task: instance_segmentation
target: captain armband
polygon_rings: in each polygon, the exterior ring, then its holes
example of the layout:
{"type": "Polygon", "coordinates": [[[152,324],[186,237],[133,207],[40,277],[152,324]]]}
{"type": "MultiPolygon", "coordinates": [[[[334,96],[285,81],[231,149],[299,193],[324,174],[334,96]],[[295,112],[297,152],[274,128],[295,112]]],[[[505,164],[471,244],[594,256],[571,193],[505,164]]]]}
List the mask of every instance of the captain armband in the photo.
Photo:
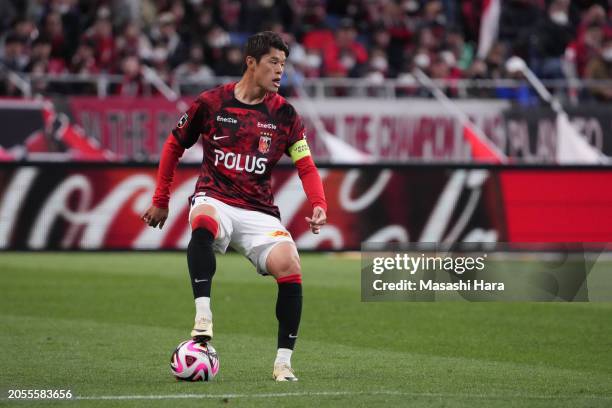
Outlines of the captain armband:
{"type": "Polygon", "coordinates": [[[302,139],[298,141],[288,148],[289,154],[291,158],[294,163],[303,158],[311,155],[309,147],[306,141],[302,139]]]}

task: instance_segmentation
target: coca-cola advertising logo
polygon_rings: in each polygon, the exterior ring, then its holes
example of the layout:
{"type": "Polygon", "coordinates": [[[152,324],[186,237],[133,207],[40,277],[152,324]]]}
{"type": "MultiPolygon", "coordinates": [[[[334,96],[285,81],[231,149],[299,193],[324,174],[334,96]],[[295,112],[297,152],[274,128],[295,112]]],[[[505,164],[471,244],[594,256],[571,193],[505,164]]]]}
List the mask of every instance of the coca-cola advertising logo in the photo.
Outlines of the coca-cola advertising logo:
{"type": "MultiPolygon", "coordinates": [[[[55,165],[52,172],[46,165],[21,167],[0,171],[0,248],[43,249],[166,249],[186,248],[190,237],[190,229],[187,222],[189,197],[193,192],[197,177],[197,168],[179,168],[175,178],[170,206],[170,216],[162,230],[147,228],[138,217],[148,206],[155,188],[156,169],[152,167],[98,167],[55,165]]],[[[311,234],[304,220],[311,210],[295,170],[289,167],[276,169],[273,179],[273,187],[276,203],[280,207],[283,220],[301,249],[356,250],[364,241],[387,242],[408,242],[412,240],[439,241],[453,241],[458,239],[483,240],[497,240],[500,235],[493,220],[501,215],[486,210],[486,194],[493,186],[489,173],[484,170],[443,170],[425,173],[421,170],[399,171],[387,169],[320,169],[329,204],[329,222],[318,235],[311,234]]]]}
{"type": "MultiPolygon", "coordinates": [[[[498,168],[491,169],[423,167],[321,168],[320,172],[328,202],[328,223],[317,236],[311,233],[303,217],[311,215],[311,208],[304,194],[299,177],[293,167],[278,167],[273,174],[273,192],[284,222],[300,249],[336,250],[357,250],[366,242],[435,242],[451,244],[455,242],[612,242],[612,190],[606,187],[612,183],[612,169],[516,169],[498,168]]],[[[140,216],[150,204],[156,181],[156,169],[152,166],[137,167],[114,165],[47,164],[32,166],[9,165],[0,169],[0,249],[178,249],[187,247],[191,232],[187,221],[189,206],[188,197],[193,193],[198,173],[198,167],[180,167],[175,176],[170,207],[170,216],[162,230],[150,228],[142,223],[140,216]]]]}

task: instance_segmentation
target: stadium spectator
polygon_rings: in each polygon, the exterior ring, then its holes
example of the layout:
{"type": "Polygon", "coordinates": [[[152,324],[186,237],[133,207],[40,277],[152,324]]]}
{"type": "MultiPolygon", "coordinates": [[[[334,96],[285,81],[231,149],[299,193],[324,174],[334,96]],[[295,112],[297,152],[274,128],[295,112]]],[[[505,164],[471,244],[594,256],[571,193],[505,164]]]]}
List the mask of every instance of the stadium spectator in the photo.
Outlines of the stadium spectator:
{"type": "Polygon", "coordinates": [[[512,54],[520,56],[525,59],[529,59],[529,36],[530,32],[536,24],[543,16],[543,10],[537,3],[530,0],[509,0],[502,2],[502,6],[499,24],[499,28],[498,37],[500,41],[510,44],[512,48],[512,54]]]}
{"type": "Polygon", "coordinates": [[[607,0],[508,0],[500,2],[502,6],[497,40],[503,50],[501,58],[495,52],[482,61],[473,61],[478,39],[484,0],[431,0],[346,0],[339,2],[319,0],[255,0],[248,2],[233,0],[121,0],[88,2],[81,0],[41,0],[21,3],[12,0],[2,4],[0,27],[4,27],[0,57],[8,69],[42,74],[70,72],[123,74],[123,60],[132,56],[158,71],[158,75],[171,83],[173,74],[179,78],[193,75],[205,77],[210,74],[205,66],[196,70],[191,55],[192,46],[201,46],[206,64],[217,75],[241,75],[242,64],[236,58],[248,33],[264,29],[280,33],[292,46],[291,60],[299,77],[366,77],[387,78],[409,73],[409,66],[419,66],[440,76],[448,67],[454,79],[459,71],[467,78],[510,78],[503,69],[498,69],[511,54],[523,57],[538,76],[545,78],[585,78],[587,65],[601,54],[602,38],[612,31],[612,8],[607,0]],[[89,47],[93,47],[95,64],[91,64],[89,47]]]}
{"type": "Polygon", "coordinates": [[[60,74],[66,72],[66,64],[62,58],[55,58],[51,56],[52,45],[46,38],[38,37],[32,44],[30,54],[30,58],[29,63],[25,70],[28,72],[32,72],[36,71],[41,74],[49,73],[54,74],[60,74]],[[34,68],[36,66],[36,70],[34,68]]]}
{"type": "Polygon", "coordinates": [[[60,14],[52,12],[48,14],[44,17],[42,29],[42,35],[50,40],[52,47],[51,55],[54,57],[61,58],[67,61],[71,56],[71,48],[69,44],[70,40],[65,36],[64,27],[60,14]]]}
{"type": "MultiPolygon", "coordinates": [[[[483,2],[482,0],[463,0],[461,3],[461,9],[460,13],[463,24],[464,33],[466,41],[475,43],[475,45],[478,41],[483,2]]],[[[528,2],[532,0],[524,0],[528,2]]],[[[502,2],[506,4],[506,1],[502,2]]]]}
{"type": "Polygon", "coordinates": [[[0,32],[7,32],[11,27],[14,20],[18,15],[18,10],[12,2],[8,1],[0,1],[0,32]]]}
{"type": "Polygon", "coordinates": [[[568,46],[565,52],[565,60],[573,65],[578,76],[583,77],[588,61],[601,52],[603,37],[604,33],[603,26],[598,23],[593,22],[573,41],[568,46]]]}
{"type": "Polygon", "coordinates": [[[315,48],[305,49],[305,54],[303,59],[303,63],[299,64],[297,68],[301,68],[304,76],[308,78],[313,78],[320,77],[322,72],[322,61],[323,61],[320,50],[314,49],[315,48]]]}
{"type": "Polygon", "coordinates": [[[70,68],[70,72],[80,74],[95,74],[101,71],[97,63],[96,58],[95,43],[84,39],[80,44],[71,61],[70,68]]]}
{"type": "Polygon", "coordinates": [[[423,8],[423,12],[422,25],[426,26],[431,28],[433,33],[439,41],[445,36],[446,17],[444,13],[442,1],[438,0],[434,0],[432,1],[428,1],[424,4],[423,8]]]}
{"type": "Polygon", "coordinates": [[[128,55],[138,55],[141,60],[146,61],[150,60],[152,57],[152,46],[150,41],[146,35],[142,33],[141,27],[139,23],[135,21],[132,21],[126,24],[121,35],[116,38],[115,43],[115,49],[118,56],[122,58],[128,55]]]}
{"type": "Polygon", "coordinates": [[[375,48],[370,51],[368,66],[370,72],[376,72],[380,73],[383,78],[388,78],[396,75],[395,73],[389,64],[386,52],[380,48],[375,48]]]}
{"type": "Polygon", "coordinates": [[[170,67],[176,67],[188,58],[188,49],[184,41],[179,34],[176,27],[175,15],[169,12],[165,12],[160,15],[156,25],[151,32],[151,39],[154,47],[157,51],[157,60],[163,49],[170,67]]]}
{"type": "MultiPolygon", "coordinates": [[[[585,76],[587,79],[612,81],[612,35],[609,35],[603,44],[600,54],[592,57],[588,62],[585,71],[585,76]]],[[[590,90],[592,94],[597,100],[605,102],[612,102],[612,85],[607,84],[603,85],[590,86],[590,90]]]]}
{"type": "Polygon", "coordinates": [[[368,54],[364,46],[357,41],[357,32],[353,21],[349,19],[344,19],[340,24],[335,36],[334,41],[323,48],[324,66],[327,72],[335,75],[356,77],[363,73],[364,65],[368,60],[368,54]]]}
{"type": "Polygon", "coordinates": [[[21,38],[28,44],[29,44],[37,38],[39,37],[39,31],[34,22],[30,20],[26,19],[21,19],[16,22],[14,26],[14,33],[21,38]]]}
{"type": "Polygon", "coordinates": [[[211,68],[205,64],[204,57],[204,53],[202,47],[197,44],[191,47],[188,60],[177,67],[174,71],[174,75],[175,79],[183,79],[194,82],[200,81],[205,82],[213,78],[215,74],[211,68]]]}
{"type": "Polygon", "coordinates": [[[169,11],[172,15],[177,32],[183,41],[187,41],[189,34],[189,26],[186,22],[186,13],[184,3],[182,0],[173,0],[169,8],[169,11]]]}
{"type": "Polygon", "coordinates": [[[126,56],[122,61],[121,66],[122,68],[123,78],[117,89],[116,94],[123,96],[141,96],[145,94],[145,89],[143,77],[141,70],[141,64],[137,56],[126,56]]]}
{"type": "Polygon", "coordinates": [[[373,30],[370,45],[370,49],[379,49],[383,51],[388,62],[390,70],[388,76],[394,76],[401,68],[404,61],[404,44],[393,39],[391,35],[391,31],[382,25],[379,25],[373,30]]]}
{"type": "Polygon", "coordinates": [[[190,30],[194,38],[201,39],[205,38],[210,30],[214,27],[215,23],[212,8],[208,7],[204,7],[197,12],[197,17],[193,19],[190,30]]]}
{"type": "Polygon", "coordinates": [[[109,8],[104,7],[99,9],[94,24],[85,33],[84,40],[93,46],[96,60],[96,64],[102,71],[109,72],[113,71],[116,57],[115,42],[113,35],[113,27],[110,19],[111,15],[109,8]]]}
{"type": "Polygon", "coordinates": [[[217,75],[222,76],[228,76],[237,77],[242,75],[243,69],[243,56],[241,48],[237,46],[231,45],[223,49],[223,57],[215,68],[217,75]]]}
{"type": "Polygon", "coordinates": [[[224,56],[224,48],[231,44],[231,40],[229,34],[223,28],[218,25],[215,25],[210,28],[206,35],[205,46],[205,59],[210,61],[214,61],[218,64],[224,56]]]}
{"type": "Polygon", "coordinates": [[[562,67],[561,60],[567,46],[573,38],[574,30],[570,23],[569,14],[569,0],[553,0],[548,7],[546,16],[537,23],[530,36],[531,52],[531,64],[535,72],[542,78],[564,78],[562,67]]]}
{"type": "Polygon", "coordinates": [[[5,40],[3,53],[0,60],[4,67],[9,70],[19,72],[23,72],[28,64],[29,60],[26,50],[26,44],[24,39],[13,32],[8,35],[5,40]]]}
{"type": "Polygon", "coordinates": [[[409,51],[412,48],[410,40],[414,37],[420,23],[420,3],[415,0],[405,0],[399,4],[388,2],[382,7],[381,16],[372,27],[376,28],[381,27],[388,31],[390,38],[389,48],[393,50],[393,56],[389,55],[390,62],[394,68],[399,70],[405,61],[404,52],[407,46],[409,51]]]}
{"type": "Polygon", "coordinates": [[[465,42],[463,35],[457,28],[448,30],[446,37],[445,46],[453,55],[456,61],[456,65],[459,70],[464,71],[469,68],[473,61],[475,50],[473,45],[465,42]]]}
{"type": "Polygon", "coordinates": [[[414,54],[412,60],[412,65],[411,63],[412,68],[416,67],[424,71],[428,71],[430,69],[432,58],[431,54],[427,48],[418,48],[414,54]]]}
{"type": "Polygon", "coordinates": [[[505,67],[504,69],[505,62],[508,58],[507,47],[505,43],[501,42],[496,42],[491,48],[487,56],[486,61],[487,67],[488,77],[494,79],[502,79],[505,75],[505,67]]]}
{"type": "Polygon", "coordinates": [[[572,71],[570,75],[583,77],[587,62],[601,51],[602,42],[606,29],[606,16],[605,11],[601,5],[595,4],[586,10],[578,27],[576,37],[568,46],[565,52],[565,59],[566,63],[571,64],[572,71]]]}
{"type": "Polygon", "coordinates": [[[241,22],[240,18],[242,7],[243,2],[236,0],[225,0],[220,2],[219,3],[219,16],[221,24],[225,30],[230,31],[241,31],[241,22]]]}
{"type": "Polygon", "coordinates": [[[432,79],[444,80],[448,81],[448,85],[441,88],[449,96],[456,96],[458,92],[457,87],[452,83],[461,78],[461,72],[456,67],[456,61],[453,54],[447,50],[443,50],[435,55],[431,62],[429,69],[429,73],[432,79]]]}
{"type": "Polygon", "coordinates": [[[288,1],[260,0],[255,1],[242,2],[240,30],[237,31],[248,32],[255,32],[263,28],[276,32],[278,31],[265,26],[265,22],[273,21],[279,23],[283,28],[283,21],[291,22],[291,9],[288,1]]]}

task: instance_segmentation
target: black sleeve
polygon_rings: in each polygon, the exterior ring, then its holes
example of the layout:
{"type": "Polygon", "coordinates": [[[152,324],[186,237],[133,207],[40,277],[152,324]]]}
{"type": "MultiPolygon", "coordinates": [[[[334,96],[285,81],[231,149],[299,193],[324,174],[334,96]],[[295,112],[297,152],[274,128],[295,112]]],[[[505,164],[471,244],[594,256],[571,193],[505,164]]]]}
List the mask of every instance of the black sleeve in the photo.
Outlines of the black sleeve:
{"type": "Polygon", "coordinates": [[[206,103],[199,97],[182,116],[176,126],[172,131],[173,134],[181,146],[187,149],[194,145],[198,140],[200,135],[203,131],[204,125],[208,119],[208,111],[206,103]]]}

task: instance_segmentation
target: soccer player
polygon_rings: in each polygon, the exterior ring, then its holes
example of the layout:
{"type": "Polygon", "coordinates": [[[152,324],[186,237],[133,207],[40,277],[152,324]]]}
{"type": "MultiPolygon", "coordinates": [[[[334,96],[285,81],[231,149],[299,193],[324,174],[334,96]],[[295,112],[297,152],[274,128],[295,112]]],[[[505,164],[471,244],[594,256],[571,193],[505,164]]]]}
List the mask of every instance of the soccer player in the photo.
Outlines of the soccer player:
{"type": "Polygon", "coordinates": [[[156,190],[150,207],[141,217],[149,226],[162,228],[168,216],[169,191],[178,162],[184,151],[202,138],[204,157],[194,194],[190,198],[191,207],[189,217],[192,233],[187,252],[187,260],[196,307],[195,324],[190,336],[199,341],[208,341],[213,338],[212,314],[210,304],[212,279],[215,273],[216,261],[214,251],[224,253],[229,245],[248,258],[262,275],[273,275],[278,285],[276,315],[278,322],[278,349],[272,375],[276,381],[297,381],[290,361],[297,337],[302,305],[301,268],[297,249],[291,236],[281,223],[278,208],[274,205],[271,189],[271,171],[283,154],[288,154],[297,168],[306,195],[312,207],[312,216],[305,219],[313,233],[317,234],[326,222],[326,201],[320,177],[310,154],[302,121],[290,103],[277,93],[289,49],[279,35],[272,32],[262,32],[249,37],[245,49],[245,71],[240,81],[224,85],[202,93],[181,118],[164,145],[159,165],[156,190]]]}

